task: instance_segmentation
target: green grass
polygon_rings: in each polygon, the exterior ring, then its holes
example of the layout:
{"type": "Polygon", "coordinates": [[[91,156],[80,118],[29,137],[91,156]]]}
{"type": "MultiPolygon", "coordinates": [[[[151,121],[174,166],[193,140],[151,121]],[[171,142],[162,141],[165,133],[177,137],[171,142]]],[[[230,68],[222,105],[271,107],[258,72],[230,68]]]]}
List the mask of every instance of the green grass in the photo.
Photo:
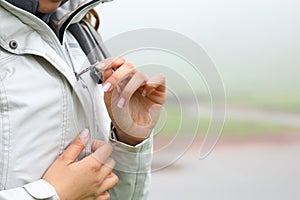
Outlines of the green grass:
{"type": "Polygon", "coordinates": [[[228,105],[230,106],[234,106],[250,108],[262,109],[266,110],[279,111],[296,113],[300,113],[300,95],[272,95],[266,96],[262,95],[252,96],[240,96],[232,97],[228,98],[228,105]]]}
{"type": "Polygon", "coordinates": [[[279,125],[274,123],[270,123],[254,121],[236,120],[230,119],[226,121],[222,132],[223,137],[224,136],[249,136],[253,135],[272,134],[284,133],[295,132],[300,132],[300,128],[298,127],[289,126],[283,125],[279,125]]]}
{"type": "MultiPolygon", "coordinates": [[[[295,127],[270,123],[252,121],[240,120],[229,119],[225,121],[224,126],[221,132],[223,136],[234,136],[238,137],[255,135],[270,134],[286,133],[291,132],[300,132],[300,127],[295,127]]],[[[199,127],[196,132],[196,127],[191,127],[190,124],[184,124],[180,127],[179,121],[168,122],[160,132],[159,135],[162,136],[168,136],[178,134],[184,136],[191,136],[197,134],[198,136],[202,136],[206,134],[208,130],[209,124],[209,119],[199,119],[199,127]]],[[[171,118],[175,119],[176,117],[174,116],[171,118]]]]}
{"type": "MultiPolygon", "coordinates": [[[[167,110],[167,118],[162,119],[158,124],[159,136],[170,136],[178,134],[184,136],[194,136],[196,133],[198,136],[202,136],[206,134],[209,126],[210,120],[209,118],[202,118],[198,119],[190,116],[181,116],[180,110],[170,107],[167,110]],[[197,127],[198,123],[199,125],[198,129],[197,127]]],[[[232,119],[226,119],[222,131],[222,136],[230,136],[239,137],[256,135],[269,134],[269,135],[281,133],[298,132],[300,133],[300,128],[292,126],[284,125],[279,125],[275,123],[265,122],[261,121],[232,119]]]]}

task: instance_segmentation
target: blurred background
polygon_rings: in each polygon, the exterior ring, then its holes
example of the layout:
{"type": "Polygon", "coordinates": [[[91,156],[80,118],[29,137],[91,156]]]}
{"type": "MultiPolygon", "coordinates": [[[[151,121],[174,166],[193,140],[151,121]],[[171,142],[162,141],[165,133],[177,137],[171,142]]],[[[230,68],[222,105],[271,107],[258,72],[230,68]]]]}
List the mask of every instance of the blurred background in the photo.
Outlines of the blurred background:
{"type": "MultiPolygon", "coordinates": [[[[183,1],[169,0],[116,0],[98,8],[102,21],[100,30],[104,41],[125,32],[143,28],[158,28],[171,30],[184,35],[196,42],[203,48],[214,63],[222,78],[226,92],[226,118],[220,139],[211,153],[204,159],[199,159],[199,151],[210,122],[210,108],[208,92],[203,85],[203,80],[191,80],[200,106],[201,117],[192,114],[188,116],[179,112],[175,104],[167,103],[164,113],[162,126],[155,136],[155,152],[153,166],[152,186],[149,200],[166,199],[204,199],[209,200],[228,199],[232,200],[247,199],[288,199],[295,200],[300,198],[300,124],[300,11],[300,0],[187,0],[183,1]],[[190,122],[200,122],[196,130],[188,128],[178,131],[178,125],[182,119],[188,118],[190,122]],[[175,139],[183,142],[172,148],[162,151],[175,139]],[[164,163],[171,158],[171,163],[164,163]]],[[[185,96],[183,104],[189,104],[189,94],[182,88],[171,81],[169,87],[179,96],[185,96]]],[[[147,52],[143,55],[128,56],[128,60],[136,64],[139,60],[135,57],[143,57],[151,53],[147,52]]],[[[185,69],[181,62],[173,61],[179,65],[185,69]]],[[[169,92],[170,102],[173,96],[169,92]]],[[[194,125],[188,124],[182,124],[188,127],[194,125]]],[[[189,113],[194,112],[191,107],[189,113]]]]}

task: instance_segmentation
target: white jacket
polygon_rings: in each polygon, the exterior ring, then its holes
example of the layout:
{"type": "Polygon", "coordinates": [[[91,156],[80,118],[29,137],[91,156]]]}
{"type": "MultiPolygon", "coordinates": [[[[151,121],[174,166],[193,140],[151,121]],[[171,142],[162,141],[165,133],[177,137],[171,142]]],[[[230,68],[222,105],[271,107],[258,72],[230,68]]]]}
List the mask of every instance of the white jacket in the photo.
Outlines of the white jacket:
{"type": "MultiPolygon", "coordinates": [[[[89,128],[91,135],[91,139],[99,139],[112,143],[114,150],[112,156],[117,162],[115,173],[119,176],[120,183],[110,191],[112,199],[128,200],[133,199],[146,199],[149,187],[152,150],[152,138],[148,139],[136,147],[126,145],[110,138],[109,133],[109,127],[110,121],[104,104],[102,87],[96,84],[86,72],[79,81],[75,77],[73,67],[77,72],[83,69],[89,64],[86,57],[72,35],[66,30],[61,44],[54,32],[48,25],[35,16],[8,3],[4,0],[0,0],[0,131],[0,200],[57,199],[55,191],[50,185],[41,179],[46,170],[84,128],[89,128]]],[[[72,22],[85,15],[88,10],[99,4],[99,1],[85,1],[90,4],[82,4],[87,7],[81,10],[72,22]]],[[[90,144],[83,153],[87,156],[90,152],[90,144]]]]}

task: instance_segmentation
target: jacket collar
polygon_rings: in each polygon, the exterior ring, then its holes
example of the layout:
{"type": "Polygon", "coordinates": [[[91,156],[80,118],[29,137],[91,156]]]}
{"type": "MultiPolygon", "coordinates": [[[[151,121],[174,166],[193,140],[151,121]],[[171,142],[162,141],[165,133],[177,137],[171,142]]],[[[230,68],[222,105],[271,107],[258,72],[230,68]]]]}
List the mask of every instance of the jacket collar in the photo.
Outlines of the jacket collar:
{"type": "Polygon", "coordinates": [[[60,7],[53,13],[45,14],[37,12],[38,0],[28,0],[24,1],[16,0],[0,0],[1,1],[6,1],[14,6],[26,11],[34,15],[39,18],[45,22],[50,24],[51,27],[54,31],[62,44],[63,40],[64,34],[70,24],[78,22],[84,17],[89,10],[101,3],[113,1],[111,0],[73,0],[71,1],[67,0],[63,0],[60,7]]]}
{"type": "Polygon", "coordinates": [[[96,6],[101,3],[105,2],[107,1],[99,0],[73,0],[65,3],[57,9],[55,13],[51,16],[50,23],[51,28],[52,28],[58,37],[60,41],[61,42],[62,42],[64,35],[64,34],[66,30],[70,24],[78,22],[85,16],[88,11],[96,6]]]}

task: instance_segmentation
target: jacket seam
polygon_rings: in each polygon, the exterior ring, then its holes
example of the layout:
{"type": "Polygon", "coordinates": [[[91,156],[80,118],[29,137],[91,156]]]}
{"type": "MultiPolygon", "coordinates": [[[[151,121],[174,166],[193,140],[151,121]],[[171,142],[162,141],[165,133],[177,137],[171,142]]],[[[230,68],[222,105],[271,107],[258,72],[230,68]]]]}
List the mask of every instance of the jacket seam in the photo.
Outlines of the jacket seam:
{"type": "Polygon", "coordinates": [[[62,126],[61,143],[61,148],[60,152],[61,154],[64,150],[65,146],[65,142],[67,127],[67,97],[66,88],[66,84],[62,77],[61,76],[57,76],[60,78],[61,85],[62,84],[61,88],[62,94],[62,126]]]}
{"type": "Polygon", "coordinates": [[[8,172],[9,166],[10,150],[9,148],[10,146],[11,130],[9,118],[9,108],[8,99],[6,93],[5,87],[3,83],[3,80],[0,80],[0,97],[1,109],[0,107],[1,114],[2,132],[3,130],[2,139],[2,159],[3,165],[1,165],[1,186],[0,184],[1,189],[5,189],[7,182],[8,172]]]}
{"type": "Polygon", "coordinates": [[[138,159],[137,161],[138,165],[137,172],[135,172],[135,183],[133,191],[133,195],[132,200],[135,200],[137,195],[138,198],[139,194],[138,196],[137,191],[140,191],[137,188],[139,184],[139,174],[141,167],[141,154],[140,152],[144,152],[143,151],[143,147],[145,146],[141,146],[141,148],[139,152],[138,151],[138,159]]]}

